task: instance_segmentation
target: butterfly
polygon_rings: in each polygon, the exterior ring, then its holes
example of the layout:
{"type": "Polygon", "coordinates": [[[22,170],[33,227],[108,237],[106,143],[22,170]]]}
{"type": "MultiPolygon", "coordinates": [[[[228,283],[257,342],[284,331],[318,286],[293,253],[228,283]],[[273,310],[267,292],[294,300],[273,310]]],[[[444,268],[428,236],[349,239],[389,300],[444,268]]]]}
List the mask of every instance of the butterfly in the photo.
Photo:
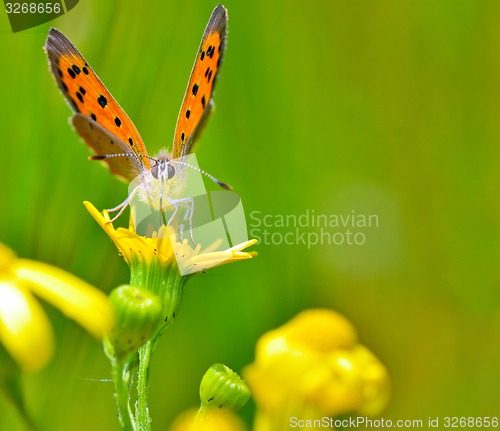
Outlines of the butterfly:
{"type": "MultiPolygon", "coordinates": [[[[116,220],[131,202],[134,196],[138,194],[161,212],[167,204],[176,208],[167,225],[172,221],[181,203],[189,201],[190,198],[175,199],[182,185],[183,173],[187,167],[192,167],[184,159],[191,152],[195,142],[206,123],[214,106],[212,96],[226,46],[227,10],[222,4],[213,10],[202,38],[177,120],[172,150],[171,154],[163,149],[155,158],[149,156],[145,145],[136,127],[116,101],[78,50],[62,32],[52,28],[49,32],[45,45],[45,50],[48,56],[50,69],[55,80],[74,113],[70,121],[77,132],[96,154],[89,158],[104,161],[114,175],[127,181],[137,180],[137,184],[125,201],[108,211],[118,213],[111,221],[116,220]]],[[[201,169],[193,168],[207,176],[223,188],[230,190],[232,188],[201,169]]]]}

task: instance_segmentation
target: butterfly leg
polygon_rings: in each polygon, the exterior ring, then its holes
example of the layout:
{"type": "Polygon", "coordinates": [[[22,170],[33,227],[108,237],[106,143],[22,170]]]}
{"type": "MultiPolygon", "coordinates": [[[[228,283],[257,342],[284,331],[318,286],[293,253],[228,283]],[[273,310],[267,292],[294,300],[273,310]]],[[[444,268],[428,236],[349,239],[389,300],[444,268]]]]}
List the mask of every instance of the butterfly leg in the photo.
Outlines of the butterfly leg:
{"type": "Polygon", "coordinates": [[[173,206],[174,206],[174,210],[167,223],[167,227],[171,225],[177,214],[179,209],[179,205],[178,205],[177,201],[171,199],[167,197],[168,202],[173,206]]]}
{"type": "Polygon", "coordinates": [[[134,197],[141,187],[142,189],[141,185],[137,185],[132,191],[126,199],[122,203],[115,207],[107,210],[108,212],[109,213],[118,211],[117,215],[113,217],[110,221],[110,223],[112,223],[118,219],[123,213],[134,197]]]}
{"type": "Polygon", "coordinates": [[[196,246],[196,244],[193,237],[193,226],[194,204],[194,198],[185,198],[185,201],[190,203],[190,208],[186,210],[183,220],[183,222],[181,225],[181,232],[183,231],[184,225],[184,224],[188,218],[189,220],[189,228],[190,238],[193,245],[196,246]]]}
{"type": "Polygon", "coordinates": [[[173,213],[168,222],[167,226],[171,224],[176,216],[181,205],[190,204],[186,209],[182,222],[179,227],[179,232],[180,240],[183,241],[183,235],[184,225],[187,219],[189,222],[190,238],[194,246],[196,244],[193,237],[193,225],[194,203],[194,199],[190,197],[189,198],[175,199],[167,198],[168,201],[175,209],[173,213]]]}

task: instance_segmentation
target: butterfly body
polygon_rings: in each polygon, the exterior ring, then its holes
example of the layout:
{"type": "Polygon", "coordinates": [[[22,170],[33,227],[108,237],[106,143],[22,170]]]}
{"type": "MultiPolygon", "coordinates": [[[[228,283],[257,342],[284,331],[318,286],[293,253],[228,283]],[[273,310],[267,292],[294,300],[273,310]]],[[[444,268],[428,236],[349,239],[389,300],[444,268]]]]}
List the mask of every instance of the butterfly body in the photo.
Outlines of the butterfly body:
{"type": "MultiPolygon", "coordinates": [[[[120,178],[137,184],[130,196],[121,204],[111,210],[119,211],[118,216],[122,213],[135,195],[155,209],[162,210],[179,202],[184,185],[185,169],[191,166],[184,159],[191,151],[213,108],[212,95],[225,48],[227,12],[223,5],[218,5],[213,11],[202,38],[181,107],[175,131],[172,152],[162,151],[155,157],[150,157],[143,141],[134,124],[116,101],[78,50],[59,30],[51,29],[45,45],[51,71],[55,80],[74,114],[71,121],[76,131],[96,154],[90,158],[100,160],[107,164],[113,174],[120,178]]],[[[204,172],[196,168],[200,172],[210,177],[223,187],[229,188],[204,172]]]]}
{"type": "Polygon", "coordinates": [[[185,170],[180,166],[175,167],[176,163],[173,160],[171,156],[166,150],[162,150],[154,159],[153,165],[150,170],[144,170],[141,174],[141,186],[139,187],[138,194],[142,202],[146,203],[152,208],[156,210],[169,210],[173,205],[171,202],[180,198],[185,187],[185,170]]]}

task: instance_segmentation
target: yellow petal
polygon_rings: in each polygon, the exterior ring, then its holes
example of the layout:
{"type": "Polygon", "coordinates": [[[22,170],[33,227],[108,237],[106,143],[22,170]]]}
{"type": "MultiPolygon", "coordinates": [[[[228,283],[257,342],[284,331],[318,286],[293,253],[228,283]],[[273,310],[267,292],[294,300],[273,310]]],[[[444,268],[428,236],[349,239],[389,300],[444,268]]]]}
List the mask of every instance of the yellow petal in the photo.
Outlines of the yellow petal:
{"type": "Polygon", "coordinates": [[[0,281],[0,339],[9,353],[18,363],[20,367],[26,371],[35,371],[41,368],[48,362],[52,355],[54,347],[53,335],[48,319],[39,304],[29,292],[9,281],[0,281]]]}
{"type": "Polygon", "coordinates": [[[371,351],[364,346],[358,345],[353,352],[359,367],[362,369],[362,379],[363,383],[362,390],[363,403],[357,410],[358,414],[365,416],[376,416],[382,413],[389,402],[390,398],[391,388],[389,375],[387,369],[371,351]]]}
{"type": "Polygon", "coordinates": [[[314,411],[320,416],[332,416],[355,412],[367,416],[379,415],[388,403],[390,392],[388,373],[382,363],[366,348],[356,343],[356,331],[350,322],[341,315],[330,310],[315,309],[304,311],[284,325],[263,335],[257,343],[254,363],[244,369],[244,376],[252,391],[253,396],[259,409],[268,413],[286,415],[291,412],[298,417],[305,417],[314,411]]]}
{"type": "Polygon", "coordinates": [[[94,335],[101,336],[110,330],[113,322],[113,313],[107,297],[104,293],[76,277],[60,269],[44,263],[22,259],[17,259],[15,266],[17,279],[27,283],[34,294],[59,308],[64,314],[73,319],[94,335]]]}
{"type": "Polygon", "coordinates": [[[271,359],[274,355],[296,350],[318,354],[325,354],[340,348],[352,348],[356,342],[356,332],[353,326],[344,316],[331,310],[323,309],[310,309],[300,313],[284,325],[265,334],[258,340],[256,352],[256,360],[261,363],[267,359],[271,359]]]}
{"type": "Polygon", "coordinates": [[[286,324],[283,328],[291,345],[300,346],[311,349],[316,352],[330,352],[339,349],[353,347],[356,343],[356,332],[352,324],[341,314],[331,310],[325,309],[312,309],[303,311],[296,316],[286,324]]]}
{"type": "Polygon", "coordinates": [[[2,277],[9,273],[11,267],[16,257],[16,256],[13,251],[2,243],[0,243],[0,277],[2,277]]]}
{"type": "Polygon", "coordinates": [[[153,259],[159,259],[162,266],[169,267],[173,262],[175,257],[172,245],[168,236],[162,227],[157,237],[150,238],[137,235],[133,229],[115,228],[110,221],[109,214],[105,211],[101,214],[89,201],[83,203],[87,209],[101,227],[107,234],[119,250],[127,264],[131,265],[134,261],[138,261],[147,265],[149,265],[153,259]]]}
{"type": "Polygon", "coordinates": [[[87,209],[97,222],[113,241],[129,266],[135,261],[149,266],[152,260],[158,259],[162,267],[167,268],[173,265],[177,265],[181,275],[186,275],[224,264],[251,258],[258,254],[254,252],[243,252],[243,250],[258,242],[254,239],[246,241],[231,248],[221,251],[214,251],[220,244],[219,240],[202,251],[199,244],[193,249],[186,240],[179,242],[175,240],[175,236],[171,232],[167,235],[166,227],[162,226],[157,234],[152,237],[143,237],[137,234],[134,229],[114,228],[106,211],[100,212],[89,202],[83,202],[87,209]]]}
{"type": "Polygon", "coordinates": [[[204,415],[197,414],[196,410],[191,410],[183,413],[175,420],[170,429],[170,431],[245,431],[246,428],[237,415],[228,410],[223,409],[221,410],[215,410],[206,411],[204,415]]]}
{"type": "Polygon", "coordinates": [[[266,411],[276,413],[280,411],[286,411],[289,405],[294,403],[295,400],[303,400],[304,396],[301,392],[303,377],[314,364],[314,361],[310,355],[304,355],[299,351],[294,352],[288,351],[282,354],[277,353],[272,359],[266,358],[265,363],[254,363],[244,368],[243,372],[243,376],[251,390],[252,396],[258,407],[266,411]]]}
{"type": "MultiPolygon", "coordinates": [[[[257,243],[259,241],[256,239],[251,239],[232,247],[226,251],[232,251],[239,252],[257,243]]],[[[256,251],[255,253],[254,251],[255,255],[257,255],[256,251]]]]}
{"type": "MultiPolygon", "coordinates": [[[[212,246],[202,251],[198,249],[184,261],[181,260],[182,266],[199,266],[197,267],[206,269],[225,264],[240,260],[250,259],[257,256],[257,252],[245,252],[241,251],[259,242],[255,239],[252,239],[225,250],[221,251],[211,251],[212,246]]],[[[177,256],[180,256],[177,251],[177,256]]]]}

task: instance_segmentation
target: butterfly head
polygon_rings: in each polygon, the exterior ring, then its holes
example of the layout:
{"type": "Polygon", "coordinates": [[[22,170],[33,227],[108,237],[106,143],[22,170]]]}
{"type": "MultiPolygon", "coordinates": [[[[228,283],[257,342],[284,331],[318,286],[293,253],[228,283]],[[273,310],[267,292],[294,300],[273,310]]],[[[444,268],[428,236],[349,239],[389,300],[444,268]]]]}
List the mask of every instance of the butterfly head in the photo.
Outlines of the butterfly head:
{"type": "Polygon", "coordinates": [[[162,182],[172,179],[176,175],[176,170],[170,158],[167,153],[161,152],[157,158],[153,159],[151,169],[151,173],[154,178],[159,180],[162,182]]]}

